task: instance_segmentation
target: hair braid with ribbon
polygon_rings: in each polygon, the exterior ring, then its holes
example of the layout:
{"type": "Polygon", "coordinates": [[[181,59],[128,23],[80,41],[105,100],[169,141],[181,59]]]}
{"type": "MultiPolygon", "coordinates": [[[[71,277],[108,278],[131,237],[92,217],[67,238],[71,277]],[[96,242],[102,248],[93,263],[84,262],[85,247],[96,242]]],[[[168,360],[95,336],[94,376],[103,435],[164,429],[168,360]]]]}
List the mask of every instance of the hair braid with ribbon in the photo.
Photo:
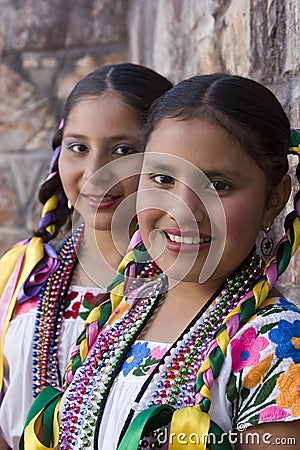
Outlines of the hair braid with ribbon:
{"type": "MultiPolygon", "coordinates": [[[[294,198],[294,210],[289,213],[285,220],[285,229],[286,233],[279,242],[275,250],[274,255],[265,266],[263,275],[257,280],[252,290],[246,294],[237,307],[225,318],[223,323],[216,333],[215,337],[215,341],[205,359],[198,372],[195,385],[196,401],[199,405],[202,411],[208,412],[210,405],[210,391],[214,381],[219,375],[226,353],[227,347],[230,341],[239,329],[241,325],[245,324],[266,299],[269,293],[278,278],[286,269],[290,261],[291,257],[299,246],[300,242],[300,191],[298,191],[294,198]]],[[[299,160],[296,170],[296,177],[300,184],[300,132],[297,130],[291,130],[291,135],[289,153],[297,155],[299,160]]]]}
{"type": "MultiPolygon", "coordinates": [[[[82,364],[98,337],[100,331],[104,325],[109,319],[112,313],[119,305],[123,297],[126,293],[131,285],[132,281],[139,275],[144,266],[140,261],[140,254],[144,255],[146,251],[144,244],[142,242],[139,230],[137,230],[134,235],[127,253],[119,265],[117,274],[110,284],[107,289],[109,293],[103,299],[100,305],[93,308],[86,320],[84,329],[78,339],[71,356],[65,372],[65,386],[70,384],[76,371],[82,364]]],[[[120,315],[123,313],[120,310],[120,315]]]]}

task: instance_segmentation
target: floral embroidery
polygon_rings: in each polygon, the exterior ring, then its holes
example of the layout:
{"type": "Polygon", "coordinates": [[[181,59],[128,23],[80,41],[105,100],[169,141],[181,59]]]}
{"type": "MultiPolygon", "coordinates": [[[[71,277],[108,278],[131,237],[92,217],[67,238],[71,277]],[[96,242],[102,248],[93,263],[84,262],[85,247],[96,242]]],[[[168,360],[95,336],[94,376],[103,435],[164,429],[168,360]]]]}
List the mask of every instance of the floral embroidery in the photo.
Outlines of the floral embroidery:
{"type": "Polygon", "coordinates": [[[277,357],[282,359],[291,357],[295,363],[300,363],[300,347],[299,343],[300,333],[300,320],[297,320],[292,323],[285,320],[280,320],[276,329],[272,329],[269,334],[271,341],[278,345],[277,346],[275,352],[277,357]]]}
{"type": "Polygon", "coordinates": [[[67,319],[71,318],[76,319],[78,316],[78,314],[81,304],[78,300],[77,302],[74,302],[71,306],[71,310],[70,308],[64,312],[64,317],[67,319]]]}
{"type": "Polygon", "coordinates": [[[240,423],[254,425],[265,422],[276,421],[284,421],[288,417],[300,417],[300,363],[300,336],[300,320],[294,320],[299,318],[297,307],[283,298],[268,299],[262,309],[258,310],[255,318],[247,325],[245,330],[241,329],[237,338],[232,340],[232,372],[226,390],[226,395],[231,404],[233,428],[236,428],[240,423]],[[256,322],[261,324],[256,332],[252,324],[256,322]],[[285,317],[291,317],[290,322],[281,316],[283,312],[287,312],[285,317]]]}
{"type": "Polygon", "coordinates": [[[267,339],[263,337],[257,337],[255,329],[251,327],[246,329],[240,338],[232,340],[232,368],[234,373],[235,373],[246,367],[254,366],[258,364],[260,357],[260,351],[266,348],[269,344],[267,339]]]}
{"type": "Polygon", "coordinates": [[[279,420],[289,416],[289,413],[287,412],[283,409],[278,407],[279,406],[271,405],[273,406],[269,406],[262,410],[259,414],[259,422],[264,422],[279,421],[279,420]]]}
{"type": "Polygon", "coordinates": [[[141,376],[150,375],[155,368],[158,363],[167,351],[167,346],[166,348],[158,346],[157,346],[152,349],[148,358],[146,358],[144,362],[137,368],[133,371],[133,375],[137,376],[141,376]]]}
{"type": "Polygon", "coordinates": [[[131,349],[128,354],[128,356],[122,367],[122,371],[124,376],[128,375],[132,369],[139,366],[143,360],[143,359],[148,357],[150,353],[150,349],[148,347],[148,342],[144,342],[144,343],[137,342],[131,349]]]}
{"type": "Polygon", "coordinates": [[[274,353],[272,353],[262,360],[255,366],[251,368],[245,377],[245,379],[243,385],[245,388],[250,389],[254,387],[260,382],[262,382],[263,378],[265,374],[269,368],[273,358],[274,353]]]}
{"type": "Polygon", "coordinates": [[[279,407],[286,408],[290,408],[292,416],[296,417],[296,416],[300,415],[300,364],[292,363],[289,367],[287,376],[282,373],[279,377],[277,381],[277,385],[281,393],[276,397],[276,403],[279,407]]]}

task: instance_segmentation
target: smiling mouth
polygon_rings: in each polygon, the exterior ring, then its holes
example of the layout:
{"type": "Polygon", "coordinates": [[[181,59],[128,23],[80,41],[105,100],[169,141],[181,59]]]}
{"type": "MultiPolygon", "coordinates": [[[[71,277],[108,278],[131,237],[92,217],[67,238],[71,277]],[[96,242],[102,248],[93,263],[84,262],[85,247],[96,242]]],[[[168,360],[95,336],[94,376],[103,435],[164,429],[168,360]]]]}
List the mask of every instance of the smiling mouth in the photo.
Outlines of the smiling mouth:
{"type": "Polygon", "coordinates": [[[111,202],[114,201],[119,198],[119,196],[115,196],[107,195],[104,196],[100,195],[86,194],[83,196],[90,200],[94,202],[101,203],[111,202]]]}
{"type": "Polygon", "coordinates": [[[169,240],[176,243],[183,244],[197,245],[199,244],[210,243],[211,241],[211,237],[208,237],[210,236],[200,238],[199,236],[185,236],[172,234],[164,232],[164,233],[169,240]]]}

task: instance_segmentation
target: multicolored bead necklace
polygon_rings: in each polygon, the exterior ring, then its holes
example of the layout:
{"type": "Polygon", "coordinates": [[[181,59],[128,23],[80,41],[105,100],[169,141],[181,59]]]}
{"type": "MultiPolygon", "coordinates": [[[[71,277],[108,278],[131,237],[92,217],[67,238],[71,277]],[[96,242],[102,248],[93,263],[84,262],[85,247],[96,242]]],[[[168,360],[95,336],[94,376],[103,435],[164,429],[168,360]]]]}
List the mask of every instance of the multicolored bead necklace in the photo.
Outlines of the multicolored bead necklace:
{"type": "MultiPolygon", "coordinates": [[[[136,299],[128,312],[110,327],[106,325],[101,331],[95,344],[84,363],[76,372],[72,383],[67,390],[61,419],[60,442],[60,450],[70,450],[74,448],[91,448],[98,449],[98,435],[103,412],[110,389],[121,368],[132,345],[150,318],[166,290],[167,281],[165,275],[159,275],[131,293],[131,297],[136,299]]],[[[254,254],[240,271],[233,278],[228,280],[218,296],[213,296],[211,300],[189,325],[181,336],[173,345],[144,384],[133,404],[133,408],[126,421],[124,430],[131,420],[135,409],[145,409],[154,404],[168,403],[178,408],[194,404],[195,400],[193,395],[195,378],[204,356],[204,352],[207,348],[215,332],[229,312],[237,305],[241,297],[249,290],[252,283],[259,274],[259,258],[254,254]]]]}
{"type": "Polygon", "coordinates": [[[58,348],[64,310],[64,299],[70,284],[77,260],[77,253],[84,229],[83,224],[62,243],[57,251],[60,263],[58,268],[53,275],[50,276],[42,288],[39,297],[36,315],[33,343],[32,360],[32,381],[33,397],[36,397],[41,390],[48,385],[56,387],[61,386],[61,382],[58,363],[58,348]]]}

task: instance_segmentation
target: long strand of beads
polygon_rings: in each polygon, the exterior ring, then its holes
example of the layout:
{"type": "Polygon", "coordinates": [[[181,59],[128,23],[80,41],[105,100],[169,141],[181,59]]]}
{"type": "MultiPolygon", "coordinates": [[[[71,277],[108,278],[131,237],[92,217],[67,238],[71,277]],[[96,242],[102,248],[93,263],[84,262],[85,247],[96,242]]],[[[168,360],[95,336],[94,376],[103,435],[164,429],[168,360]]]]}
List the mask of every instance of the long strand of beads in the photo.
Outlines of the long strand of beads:
{"type": "MultiPolygon", "coordinates": [[[[68,389],[61,418],[60,435],[60,450],[70,450],[77,446],[81,448],[90,448],[92,437],[95,433],[95,428],[100,411],[107,397],[108,390],[120,368],[132,342],[136,337],[144,324],[148,319],[153,308],[158,301],[158,297],[165,278],[159,276],[153,281],[152,265],[149,264],[142,276],[141,286],[136,293],[137,303],[123,317],[101,333],[82,366],[76,372],[73,381],[68,389]],[[147,278],[147,272],[151,271],[151,278],[147,278]]],[[[136,280],[135,285],[141,284],[136,280]]]]}
{"type": "Polygon", "coordinates": [[[58,387],[60,385],[57,354],[61,331],[64,309],[64,297],[69,286],[70,281],[77,258],[77,252],[84,229],[84,224],[76,229],[60,246],[57,252],[60,262],[59,266],[55,273],[50,276],[42,288],[39,297],[37,308],[33,340],[32,361],[32,381],[33,397],[36,397],[43,388],[48,385],[58,387]]]}

